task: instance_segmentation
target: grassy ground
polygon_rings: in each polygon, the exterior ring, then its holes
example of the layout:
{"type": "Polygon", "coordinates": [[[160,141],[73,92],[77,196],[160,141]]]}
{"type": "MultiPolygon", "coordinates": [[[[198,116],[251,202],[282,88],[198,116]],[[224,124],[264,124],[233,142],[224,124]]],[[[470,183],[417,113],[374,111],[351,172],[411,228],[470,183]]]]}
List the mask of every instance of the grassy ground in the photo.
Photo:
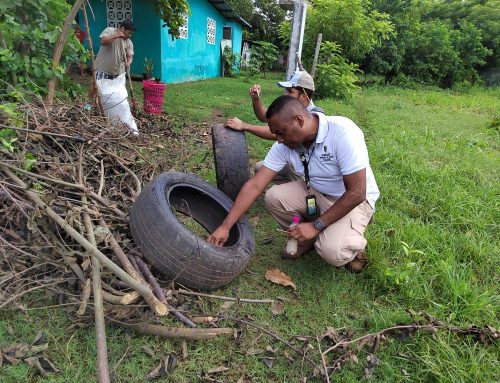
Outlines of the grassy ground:
{"type": "MultiPolygon", "coordinates": [[[[295,262],[281,262],[277,256],[285,241],[259,201],[248,214],[256,235],[256,252],[246,271],[225,289],[215,293],[245,297],[284,299],[284,313],[274,316],[268,306],[230,306],[225,313],[249,317],[287,338],[291,335],[321,336],[329,325],[360,335],[411,320],[407,310],[426,311],[446,323],[459,326],[484,325],[499,327],[499,299],[498,280],[500,255],[499,232],[500,212],[498,198],[500,171],[498,112],[500,108],[498,89],[473,89],[464,94],[430,88],[417,90],[373,86],[362,89],[351,103],[323,100],[316,102],[330,114],[340,114],[353,119],[365,132],[373,168],[382,196],[378,203],[375,223],[368,230],[370,268],[358,276],[329,266],[313,251],[295,262]],[[276,266],[293,278],[297,285],[297,293],[265,281],[264,272],[276,266]]],[[[420,334],[401,340],[390,340],[376,354],[379,362],[371,379],[375,382],[495,382],[500,380],[498,343],[490,346],[443,331],[432,335],[420,334]]],[[[65,330],[70,324],[62,308],[25,311],[0,311],[0,347],[17,341],[30,341],[40,329],[46,329],[50,340],[49,355],[61,370],[59,374],[37,379],[32,369],[24,365],[1,367],[1,382],[39,381],[44,382],[85,382],[95,380],[95,345],[93,328],[65,330]]],[[[275,356],[265,352],[266,346],[279,346],[274,340],[247,329],[240,343],[227,339],[188,344],[189,358],[180,361],[170,382],[196,382],[201,371],[229,363],[231,369],[218,375],[220,382],[236,382],[243,374],[252,382],[297,382],[311,370],[299,360],[289,364],[282,348],[275,356]],[[261,362],[264,356],[276,357],[271,369],[261,362]]],[[[165,111],[177,117],[181,129],[189,129],[191,123],[221,121],[230,115],[255,123],[247,92],[253,81],[242,79],[216,79],[200,82],[166,86],[165,111]]],[[[133,335],[108,327],[111,368],[126,354],[116,369],[117,382],[143,382],[144,375],[158,364],[140,349],[147,344],[160,356],[171,352],[182,356],[180,343],[133,335]]],[[[189,151],[191,157],[180,170],[194,172],[213,183],[215,179],[210,141],[177,142],[180,151],[189,151]]],[[[364,353],[359,353],[359,364],[351,360],[331,381],[355,382],[364,379],[364,353]]],[[[247,135],[252,162],[262,159],[271,143],[247,135]]],[[[268,104],[282,92],[274,85],[278,76],[257,80],[262,85],[264,102],[268,104]]],[[[202,300],[206,312],[218,312],[220,304],[202,300]]],[[[158,160],[174,162],[172,154],[159,152],[158,160]]]]}

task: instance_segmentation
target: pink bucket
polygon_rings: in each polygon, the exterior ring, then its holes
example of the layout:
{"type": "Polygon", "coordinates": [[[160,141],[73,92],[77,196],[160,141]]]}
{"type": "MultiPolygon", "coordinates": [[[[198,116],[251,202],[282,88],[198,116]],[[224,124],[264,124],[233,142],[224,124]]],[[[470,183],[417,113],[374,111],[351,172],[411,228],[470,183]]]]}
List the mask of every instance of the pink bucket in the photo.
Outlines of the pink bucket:
{"type": "Polygon", "coordinates": [[[162,83],[157,83],[151,80],[143,80],[144,104],[144,109],[145,113],[158,114],[162,113],[163,109],[163,99],[165,87],[166,85],[162,83]]]}

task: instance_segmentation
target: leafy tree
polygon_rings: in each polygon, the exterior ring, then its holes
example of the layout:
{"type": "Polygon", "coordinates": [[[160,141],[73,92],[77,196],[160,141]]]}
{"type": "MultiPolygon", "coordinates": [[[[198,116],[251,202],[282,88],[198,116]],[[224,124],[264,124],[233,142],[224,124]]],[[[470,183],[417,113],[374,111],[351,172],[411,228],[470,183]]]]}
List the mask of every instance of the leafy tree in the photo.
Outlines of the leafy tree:
{"type": "MultiPolygon", "coordinates": [[[[54,71],[51,69],[52,55],[55,43],[59,38],[64,20],[71,7],[63,0],[10,0],[0,2],[0,80],[0,99],[12,94],[13,87],[17,85],[17,89],[27,89],[35,93],[40,94],[44,92],[48,79],[54,75],[60,80],[64,80],[65,67],[69,62],[78,61],[78,55],[84,54],[85,50],[74,36],[71,36],[64,48],[60,65],[54,71]]],[[[76,87],[69,84],[66,92],[74,92],[76,87]]]]}
{"type": "Polygon", "coordinates": [[[171,36],[172,40],[180,36],[180,28],[184,25],[185,21],[184,16],[190,12],[189,6],[187,0],[158,0],[154,2],[156,11],[161,16],[163,23],[164,21],[163,27],[169,26],[168,32],[171,36]]]}
{"type": "Polygon", "coordinates": [[[356,74],[359,70],[357,65],[348,62],[342,55],[342,51],[339,45],[333,42],[327,41],[321,46],[319,60],[320,64],[317,65],[316,85],[316,95],[319,97],[330,97],[345,100],[352,98],[354,91],[360,88],[354,83],[358,80],[356,74]]]}
{"type": "Polygon", "coordinates": [[[226,1],[236,12],[240,16],[246,21],[250,23],[251,23],[255,10],[253,2],[253,0],[226,0],[226,1]]]}
{"type": "Polygon", "coordinates": [[[394,34],[387,39],[385,39],[370,52],[360,66],[367,72],[371,73],[384,74],[386,84],[393,80],[395,76],[402,72],[402,67],[410,40],[419,27],[422,16],[430,11],[429,3],[424,0],[415,0],[411,1],[403,0],[374,0],[371,5],[373,10],[390,15],[390,20],[395,29],[394,34]]]}
{"type": "Polygon", "coordinates": [[[251,21],[253,29],[252,34],[252,39],[269,42],[276,46],[280,51],[286,48],[287,44],[283,46],[278,34],[278,32],[280,25],[285,19],[286,12],[279,6],[277,1],[271,0],[254,0],[255,7],[255,11],[251,21]]]}
{"type": "Polygon", "coordinates": [[[470,22],[481,31],[482,39],[482,45],[492,50],[492,55],[487,59],[488,66],[492,67],[500,65],[500,0],[469,0],[465,1],[457,0],[451,0],[445,1],[441,0],[432,11],[428,15],[428,19],[436,19],[449,20],[457,27],[464,21],[470,22]]]}
{"type": "Polygon", "coordinates": [[[458,29],[453,29],[450,23],[445,21],[435,20],[421,23],[418,29],[409,35],[403,68],[403,72],[426,82],[435,82],[444,87],[449,87],[454,84],[466,81],[474,83],[480,80],[474,67],[485,64],[485,58],[492,52],[481,44],[481,33],[475,26],[466,22],[461,23],[458,29]]]}
{"type": "Polygon", "coordinates": [[[359,62],[383,40],[389,38],[395,31],[388,15],[375,10],[369,10],[369,1],[363,0],[315,0],[308,10],[304,42],[304,48],[303,57],[307,59],[313,55],[316,38],[319,33],[323,33],[323,41],[330,41],[338,43],[348,61],[359,62]]]}
{"type": "Polygon", "coordinates": [[[276,46],[268,42],[264,41],[257,41],[253,43],[250,54],[250,62],[247,68],[243,68],[246,72],[255,73],[265,73],[271,69],[274,65],[277,59],[278,50],[276,46]]]}

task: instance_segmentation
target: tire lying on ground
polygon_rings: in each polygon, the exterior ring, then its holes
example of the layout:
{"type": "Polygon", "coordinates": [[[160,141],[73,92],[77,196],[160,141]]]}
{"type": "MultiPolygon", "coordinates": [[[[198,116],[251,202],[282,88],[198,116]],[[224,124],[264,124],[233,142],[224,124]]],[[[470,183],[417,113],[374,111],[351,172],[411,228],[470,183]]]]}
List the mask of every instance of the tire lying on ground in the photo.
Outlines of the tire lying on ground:
{"type": "Polygon", "coordinates": [[[245,217],[235,224],[224,247],[217,247],[205,242],[206,237],[222,223],[232,205],[232,201],[223,193],[194,175],[175,172],[167,172],[156,177],[148,183],[136,200],[131,210],[129,222],[132,236],[146,259],[159,271],[171,279],[187,287],[200,290],[216,289],[229,283],[245,268],[255,248],[255,242],[252,229],[245,217]],[[207,231],[206,236],[198,236],[191,231],[180,221],[181,217],[190,217],[207,231]]]}
{"type": "Polygon", "coordinates": [[[223,126],[223,124],[215,124],[212,128],[212,138],[214,159],[216,175],[217,187],[234,201],[244,183],[250,178],[249,161],[246,141],[244,132],[232,130],[223,126]]]}

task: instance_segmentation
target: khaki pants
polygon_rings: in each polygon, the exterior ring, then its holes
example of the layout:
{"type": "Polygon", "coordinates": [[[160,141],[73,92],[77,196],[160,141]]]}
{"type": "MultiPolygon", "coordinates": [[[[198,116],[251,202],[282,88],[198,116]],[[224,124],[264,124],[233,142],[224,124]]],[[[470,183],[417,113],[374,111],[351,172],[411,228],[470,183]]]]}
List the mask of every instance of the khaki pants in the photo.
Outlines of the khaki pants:
{"type": "MultiPolygon", "coordinates": [[[[314,245],[319,255],[328,263],[335,266],[345,265],[353,259],[357,253],[364,250],[367,242],[364,236],[364,232],[374,212],[366,200],[342,218],[324,229],[315,239],[303,244],[308,247],[314,245]]],[[[305,186],[305,182],[300,180],[273,186],[265,194],[265,207],[278,222],[283,229],[287,229],[291,222],[295,212],[299,213],[303,218],[306,214],[305,200],[308,193],[305,186]]],[[[310,190],[316,197],[317,202],[321,215],[337,201],[336,197],[326,196],[312,189],[310,190]]]]}

